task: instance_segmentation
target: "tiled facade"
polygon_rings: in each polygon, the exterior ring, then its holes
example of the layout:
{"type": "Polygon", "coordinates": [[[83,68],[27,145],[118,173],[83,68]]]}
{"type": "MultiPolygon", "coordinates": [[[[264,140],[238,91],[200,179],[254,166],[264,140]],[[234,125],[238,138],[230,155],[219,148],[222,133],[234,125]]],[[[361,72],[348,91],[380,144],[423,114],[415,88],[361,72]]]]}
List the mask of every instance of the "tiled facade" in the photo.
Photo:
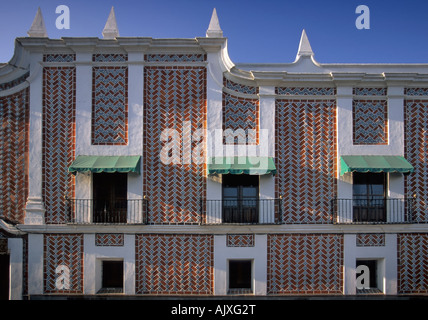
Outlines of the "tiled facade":
{"type": "Polygon", "coordinates": [[[343,291],[343,238],[341,235],[327,234],[295,234],[291,235],[277,234],[268,236],[268,269],[267,273],[268,277],[267,284],[269,294],[341,294],[343,291]]]}
{"type": "Polygon", "coordinates": [[[64,200],[65,196],[74,197],[74,177],[67,172],[67,169],[71,164],[75,157],[75,105],[76,101],[75,90],[75,74],[76,72],[74,67],[46,67],[43,71],[43,120],[42,124],[43,132],[42,160],[43,170],[43,184],[42,188],[46,211],[45,216],[46,223],[63,223],[68,220],[66,206],[64,200]]]}
{"type": "MultiPolygon", "coordinates": [[[[427,161],[428,103],[428,66],[315,64],[312,55],[299,51],[295,62],[288,64],[233,64],[227,55],[226,38],[208,37],[191,39],[122,38],[118,39],[70,38],[58,40],[21,38],[17,51],[19,66],[0,66],[0,204],[0,238],[14,260],[10,273],[23,282],[13,286],[14,298],[103,294],[104,263],[123,267],[114,275],[123,280],[114,293],[139,297],[151,295],[263,295],[280,296],[301,295],[357,295],[356,266],[359,261],[372,261],[380,280],[373,286],[380,295],[427,295],[428,223],[427,161]],[[335,219],[339,199],[353,201],[353,173],[341,173],[341,157],[345,155],[403,156],[415,168],[414,172],[403,174],[394,171],[386,174],[386,195],[399,200],[399,217],[392,219],[392,204],[384,208],[385,220],[359,222],[352,215],[335,219]],[[140,156],[136,170],[112,174],[126,175],[124,204],[118,209],[125,213],[121,221],[94,221],[95,169],[73,174],[67,170],[79,155],[97,157],[140,156]],[[246,206],[253,198],[241,201],[238,214],[256,215],[255,219],[235,221],[227,217],[225,180],[221,174],[210,174],[208,158],[231,149],[261,154],[267,144],[267,156],[275,164],[275,171],[247,177],[244,173],[232,175],[240,193],[257,191],[257,205],[246,206]],[[234,263],[251,271],[238,274],[246,279],[244,288],[232,288],[234,263]],[[212,146],[212,130],[231,131],[235,138],[229,142],[223,134],[219,146],[212,146]],[[78,205],[84,207],[85,217],[77,215],[78,205]]],[[[103,212],[110,210],[106,201],[103,212]]]]}
{"type": "Polygon", "coordinates": [[[207,235],[163,235],[156,234],[152,235],[136,235],[136,293],[143,294],[162,294],[209,295],[213,293],[213,236],[207,235]]]}
{"type": "Polygon", "coordinates": [[[145,68],[144,79],[145,95],[144,108],[143,173],[143,193],[147,198],[152,199],[150,208],[149,223],[154,224],[159,223],[196,224],[200,222],[197,215],[200,206],[199,199],[205,196],[205,165],[192,163],[192,151],[196,147],[196,143],[191,141],[190,137],[196,130],[205,128],[206,116],[206,69],[199,67],[174,67],[154,66],[145,68]],[[179,154],[168,155],[160,138],[164,128],[175,132],[179,136],[174,136],[173,142],[179,154]],[[172,162],[166,164],[162,157],[172,162]]]}
{"type": "Polygon", "coordinates": [[[282,206],[283,220],[287,223],[328,223],[331,218],[329,211],[329,201],[335,197],[336,189],[336,174],[337,170],[336,155],[336,104],[334,100],[319,101],[313,100],[286,100],[278,99],[276,103],[275,116],[275,139],[276,165],[278,173],[275,179],[275,186],[276,198],[282,197],[282,206]]]}

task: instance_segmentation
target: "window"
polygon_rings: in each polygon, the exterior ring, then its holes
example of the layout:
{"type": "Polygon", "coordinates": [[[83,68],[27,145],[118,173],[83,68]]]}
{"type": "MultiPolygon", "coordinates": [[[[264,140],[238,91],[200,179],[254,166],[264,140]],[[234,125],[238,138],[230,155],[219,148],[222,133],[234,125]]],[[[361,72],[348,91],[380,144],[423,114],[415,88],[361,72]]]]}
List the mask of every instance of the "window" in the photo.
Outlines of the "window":
{"type": "Polygon", "coordinates": [[[93,173],[93,197],[94,201],[93,208],[94,206],[93,222],[98,223],[126,223],[127,219],[127,174],[123,173],[93,173]]]}
{"type": "Polygon", "coordinates": [[[354,222],[386,222],[386,175],[383,173],[353,173],[353,218],[354,222]]]}
{"type": "Polygon", "coordinates": [[[363,270],[361,273],[357,273],[357,280],[359,276],[360,277],[365,277],[363,281],[361,282],[364,282],[364,286],[369,287],[367,288],[357,288],[357,293],[381,293],[381,290],[379,289],[378,276],[378,261],[376,260],[358,260],[356,261],[356,265],[357,269],[360,266],[364,266],[368,268],[368,275],[365,275],[363,270]]]}
{"type": "Polygon", "coordinates": [[[123,261],[113,260],[102,260],[102,288],[98,293],[119,293],[123,292],[123,283],[124,279],[123,266],[123,261]]]}
{"type": "Polygon", "coordinates": [[[252,260],[229,260],[229,293],[252,293],[252,260]]]}
{"type": "Polygon", "coordinates": [[[228,174],[223,176],[222,180],[223,192],[223,223],[258,223],[258,211],[259,189],[259,176],[254,175],[238,175],[228,174]]]}

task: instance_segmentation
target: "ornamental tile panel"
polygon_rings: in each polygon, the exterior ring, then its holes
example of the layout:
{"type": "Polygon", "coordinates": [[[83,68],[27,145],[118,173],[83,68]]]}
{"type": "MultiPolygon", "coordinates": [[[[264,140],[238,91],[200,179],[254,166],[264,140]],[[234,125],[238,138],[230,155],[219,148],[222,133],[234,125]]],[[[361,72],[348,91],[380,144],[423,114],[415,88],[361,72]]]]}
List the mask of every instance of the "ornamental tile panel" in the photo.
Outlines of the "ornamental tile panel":
{"type": "Polygon", "coordinates": [[[188,294],[209,295],[213,293],[213,262],[214,264],[213,251],[214,241],[212,235],[169,235],[147,234],[136,234],[136,294],[188,294]]]}
{"type": "Polygon", "coordinates": [[[427,144],[428,138],[428,100],[405,100],[404,107],[404,122],[405,132],[404,136],[405,146],[405,152],[404,156],[415,169],[412,174],[404,176],[405,182],[405,194],[407,198],[413,199],[412,204],[412,217],[407,217],[410,221],[417,222],[424,222],[428,221],[428,213],[426,209],[428,206],[428,156],[427,144]]]}
{"type": "Polygon", "coordinates": [[[313,100],[276,100],[275,122],[275,164],[278,172],[275,178],[276,198],[282,197],[283,223],[331,223],[330,206],[330,201],[336,197],[336,175],[337,171],[336,156],[337,152],[336,139],[336,102],[332,100],[317,101],[313,100]]]}
{"type": "Polygon", "coordinates": [[[269,234],[268,239],[267,291],[268,294],[343,294],[343,235],[333,234],[269,234]]]}
{"type": "Polygon", "coordinates": [[[128,67],[93,67],[93,94],[92,117],[92,145],[126,145],[128,142],[128,67]]]}
{"type": "Polygon", "coordinates": [[[229,144],[258,144],[259,124],[259,99],[251,99],[236,97],[227,93],[223,93],[223,130],[231,130],[235,134],[230,138],[224,136],[224,143],[229,144]]]}
{"type": "Polygon", "coordinates": [[[201,62],[206,61],[206,55],[204,54],[146,54],[144,59],[148,62],[201,62]]]}
{"type": "Polygon", "coordinates": [[[255,245],[255,235],[253,234],[227,234],[226,243],[227,247],[254,247],[255,245]]]}
{"type": "Polygon", "coordinates": [[[357,87],[353,88],[353,94],[359,96],[386,96],[387,94],[387,88],[360,88],[357,87]]]}
{"type": "Polygon", "coordinates": [[[64,223],[68,221],[66,206],[64,199],[66,195],[72,198],[74,195],[74,176],[68,173],[68,169],[75,157],[75,103],[76,99],[75,94],[75,67],[50,67],[43,70],[43,109],[42,128],[43,132],[42,155],[42,194],[46,211],[45,214],[45,223],[64,223]]]}
{"type": "Polygon", "coordinates": [[[353,100],[353,145],[383,145],[388,144],[388,119],[387,100],[353,100]]]}
{"type": "Polygon", "coordinates": [[[83,293],[83,234],[44,234],[44,293],[63,293],[61,294],[83,293]],[[64,280],[58,279],[60,277],[64,277],[64,280]]]}
{"type": "Polygon", "coordinates": [[[197,150],[198,142],[189,140],[190,134],[195,132],[199,129],[205,129],[206,117],[206,67],[146,67],[144,78],[145,83],[144,106],[143,159],[143,186],[144,194],[150,202],[148,224],[200,224],[199,216],[200,206],[199,199],[205,197],[205,184],[206,168],[204,163],[195,162],[188,150],[193,151],[197,150]],[[174,163],[163,163],[160,154],[168,158],[165,150],[167,142],[160,140],[161,134],[165,129],[172,130],[178,134],[178,139],[179,160],[174,163]]]}
{"type": "Polygon", "coordinates": [[[304,95],[302,96],[309,95],[322,95],[320,96],[336,95],[336,88],[334,87],[280,87],[276,87],[275,90],[277,95],[304,95]]]}
{"type": "Polygon", "coordinates": [[[0,217],[8,221],[18,223],[23,223],[25,214],[24,211],[28,193],[28,161],[29,139],[29,89],[25,89],[17,93],[0,98],[0,119],[1,123],[0,130],[0,163],[1,167],[0,174],[0,217]]]}
{"type": "Polygon", "coordinates": [[[428,252],[428,233],[417,233],[413,234],[398,234],[397,240],[398,242],[398,271],[397,288],[399,294],[428,294],[428,274],[427,270],[428,252]]]}
{"type": "Polygon", "coordinates": [[[124,234],[120,233],[121,234],[105,233],[96,233],[95,236],[95,245],[98,246],[124,246],[124,234]]]}
{"type": "Polygon", "coordinates": [[[361,234],[357,234],[356,239],[356,246],[359,247],[374,247],[385,246],[385,234],[375,234],[371,233],[365,234],[359,233],[361,234]]]}

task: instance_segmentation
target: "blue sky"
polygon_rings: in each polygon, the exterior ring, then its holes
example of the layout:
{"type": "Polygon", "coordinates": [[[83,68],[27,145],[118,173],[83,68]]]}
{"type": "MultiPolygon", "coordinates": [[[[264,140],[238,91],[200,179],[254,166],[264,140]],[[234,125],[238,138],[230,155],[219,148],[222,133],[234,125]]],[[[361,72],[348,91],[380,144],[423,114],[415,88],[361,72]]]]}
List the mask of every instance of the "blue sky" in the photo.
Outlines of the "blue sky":
{"type": "Polygon", "coordinates": [[[301,1],[281,0],[107,0],[0,0],[0,62],[7,62],[12,58],[15,38],[25,36],[34,18],[37,8],[41,8],[50,38],[73,37],[100,37],[111,7],[114,6],[121,36],[138,36],[158,38],[191,38],[204,36],[214,7],[217,11],[224,36],[228,38],[229,54],[234,63],[286,63],[294,61],[302,29],[306,29],[316,60],[321,63],[428,63],[428,1],[424,0],[395,1],[391,0],[328,0],[301,1]],[[55,25],[55,21],[58,16],[54,11],[58,5],[67,5],[70,9],[70,30],[58,30],[55,25]],[[359,15],[355,11],[358,5],[364,4],[370,9],[370,30],[360,30],[356,28],[355,22],[359,15]]]}

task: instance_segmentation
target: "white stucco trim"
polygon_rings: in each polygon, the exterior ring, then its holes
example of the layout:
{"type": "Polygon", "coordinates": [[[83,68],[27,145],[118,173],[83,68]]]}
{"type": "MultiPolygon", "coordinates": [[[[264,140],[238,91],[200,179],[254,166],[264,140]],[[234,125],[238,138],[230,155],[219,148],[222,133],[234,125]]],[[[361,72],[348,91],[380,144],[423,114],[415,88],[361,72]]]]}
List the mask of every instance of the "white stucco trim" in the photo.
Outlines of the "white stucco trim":
{"type": "Polygon", "coordinates": [[[96,294],[101,287],[102,283],[101,271],[101,262],[104,260],[123,260],[124,266],[124,282],[123,293],[126,294],[131,295],[135,294],[135,235],[124,234],[124,246],[95,246],[95,234],[84,234],[84,294],[96,294]]]}
{"type": "Polygon", "coordinates": [[[397,234],[385,234],[385,246],[357,247],[356,242],[357,234],[344,234],[344,294],[351,295],[356,295],[356,259],[372,259],[378,261],[378,287],[384,294],[391,295],[397,295],[397,234]]]}
{"type": "Polygon", "coordinates": [[[267,289],[267,235],[255,235],[255,243],[254,247],[227,247],[227,235],[216,235],[214,238],[214,295],[227,295],[228,289],[228,261],[232,259],[238,260],[241,259],[245,259],[252,260],[252,266],[253,270],[252,275],[253,286],[252,286],[254,295],[266,295],[267,289]]]}

